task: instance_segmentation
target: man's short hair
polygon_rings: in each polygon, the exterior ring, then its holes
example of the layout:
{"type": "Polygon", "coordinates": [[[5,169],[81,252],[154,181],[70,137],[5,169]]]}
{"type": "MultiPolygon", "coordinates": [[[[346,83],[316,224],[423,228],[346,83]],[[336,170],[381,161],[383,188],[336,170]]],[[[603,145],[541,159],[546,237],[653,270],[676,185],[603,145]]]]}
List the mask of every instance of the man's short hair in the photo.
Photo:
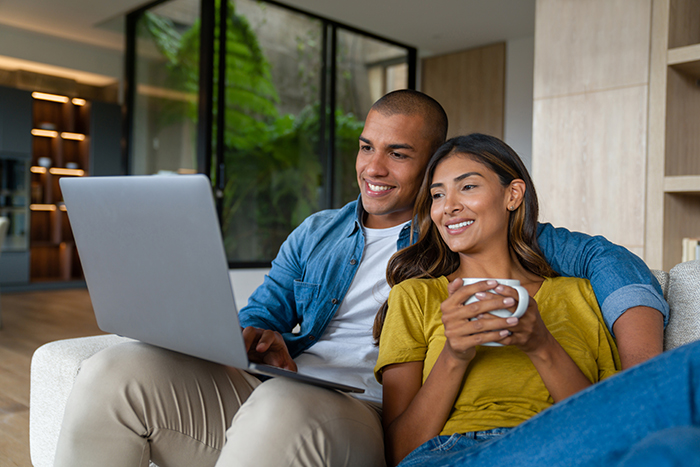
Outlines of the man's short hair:
{"type": "Polygon", "coordinates": [[[415,90],[405,89],[390,92],[382,97],[374,103],[371,109],[379,112],[384,115],[389,116],[397,114],[410,116],[415,115],[421,115],[425,123],[426,137],[431,141],[431,154],[440,146],[445,142],[448,128],[448,118],[443,108],[436,100],[424,93],[415,90]]]}

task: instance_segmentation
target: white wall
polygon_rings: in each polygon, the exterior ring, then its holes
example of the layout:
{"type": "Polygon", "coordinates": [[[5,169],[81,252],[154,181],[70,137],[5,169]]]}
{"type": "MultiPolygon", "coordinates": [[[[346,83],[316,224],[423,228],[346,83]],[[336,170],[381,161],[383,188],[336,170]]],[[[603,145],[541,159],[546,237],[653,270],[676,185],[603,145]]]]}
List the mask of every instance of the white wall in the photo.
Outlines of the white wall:
{"type": "Polygon", "coordinates": [[[506,46],[505,113],[504,120],[504,140],[516,151],[530,171],[532,170],[533,101],[534,69],[534,36],[507,41],[506,46]]]}

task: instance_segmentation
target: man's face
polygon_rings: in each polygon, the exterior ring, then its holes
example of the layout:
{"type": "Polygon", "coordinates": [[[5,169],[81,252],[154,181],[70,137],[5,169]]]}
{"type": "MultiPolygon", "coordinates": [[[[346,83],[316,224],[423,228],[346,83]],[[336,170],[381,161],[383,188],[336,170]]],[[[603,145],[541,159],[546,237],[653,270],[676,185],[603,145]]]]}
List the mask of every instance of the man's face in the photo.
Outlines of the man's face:
{"type": "Polygon", "coordinates": [[[387,116],[373,110],[367,116],[363,132],[359,138],[359,149],[356,161],[356,170],[364,208],[367,213],[364,226],[371,228],[386,228],[398,225],[411,219],[413,206],[428,162],[431,155],[431,146],[426,137],[424,119],[419,115],[395,115],[387,116]]]}

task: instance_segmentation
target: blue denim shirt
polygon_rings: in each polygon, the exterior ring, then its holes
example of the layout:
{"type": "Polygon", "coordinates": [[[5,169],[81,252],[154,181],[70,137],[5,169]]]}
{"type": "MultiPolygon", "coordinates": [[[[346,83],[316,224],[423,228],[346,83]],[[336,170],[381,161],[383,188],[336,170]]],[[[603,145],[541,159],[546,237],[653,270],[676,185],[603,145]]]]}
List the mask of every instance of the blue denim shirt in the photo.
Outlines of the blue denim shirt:
{"type": "MultiPolygon", "coordinates": [[[[314,344],[324,331],[338,309],[350,286],[363,255],[364,239],[361,222],[364,211],[358,199],[339,209],[321,211],[311,216],[292,232],[282,246],[263,283],[249,298],[248,305],[239,311],[240,325],[275,330],[283,334],[291,355],[295,357],[314,344]],[[298,323],[302,329],[297,335],[291,332],[298,323]]],[[[582,277],[590,280],[610,329],[617,318],[629,307],[644,305],[660,310],[667,320],[668,308],[657,281],[650,273],[644,262],[624,248],[613,244],[601,237],[593,237],[544,224],[538,228],[538,240],[545,256],[555,270],[565,276],[582,277]]],[[[397,242],[397,250],[408,246],[410,239],[410,225],[402,229],[397,242]]]]}

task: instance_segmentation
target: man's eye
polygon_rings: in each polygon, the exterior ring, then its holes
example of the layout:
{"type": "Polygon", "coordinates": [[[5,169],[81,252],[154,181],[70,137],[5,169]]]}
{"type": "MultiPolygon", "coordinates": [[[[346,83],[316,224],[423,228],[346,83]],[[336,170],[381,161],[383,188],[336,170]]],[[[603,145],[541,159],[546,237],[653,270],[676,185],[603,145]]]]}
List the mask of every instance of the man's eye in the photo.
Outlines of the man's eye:
{"type": "Polygon", "coordinates": [[[475,186],[477,185],[465,185],[463,188],[463,190],[467,191],[472,189],[477,187],[475,186]]]}
{"type": "Polygon", "coordinates": [[[367,145],[360,145],[360,149],[363,151],[369,151],[371,150],[371,146],[367,145]]]}
{"type": "Polygon", "coordinates": [[[395,158],[400,159],[404,159],[409,157],[401,153],[393,152],[392,155],[395,158]]]}

